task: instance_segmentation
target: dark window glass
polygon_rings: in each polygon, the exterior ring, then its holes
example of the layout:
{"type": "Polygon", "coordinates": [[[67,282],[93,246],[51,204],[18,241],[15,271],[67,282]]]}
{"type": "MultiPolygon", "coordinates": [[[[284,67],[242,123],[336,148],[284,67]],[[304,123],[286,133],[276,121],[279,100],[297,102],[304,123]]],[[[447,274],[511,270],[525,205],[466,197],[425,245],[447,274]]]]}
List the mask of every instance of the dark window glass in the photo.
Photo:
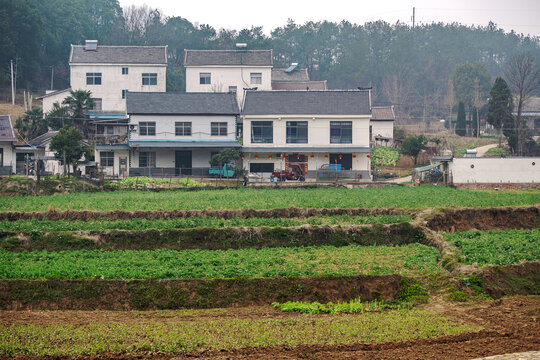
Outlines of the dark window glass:
{"type": "Polygon", "coordinates": [[[352,143],[352,121],[330,121],[330,143],[352,143]]]}
{"type": "Polygon", "coordinates": [[[211,84],[211,73],[200,73],[200,84],[211,84]]]}
{"type": "Polygon", "coordinates": [[[123,75],[127,75],[128,73],[128,67],[122,67],[122,73],[123,75]]]}
{"type": "Polygon", "coordinates": [[[140,135],[143,136],[155,136],[156,134],[156,123],[154,122],[141,122],[139,123],[140,131],[140,135]]]}
{"type": "Polygon", "coordinates": [[[143,73],[142,76],[142,85],[157,85],[157,73],[143,73]]]}
{"type": "Polygon", "coordinates": [[[192,127],[192,123],[190,122],[175,122],[175,135],[178,136],[191,136],[192,132],[191,133],[192,127]]]}
{"type": "Polygon", "coordinates": [[[273,121],[251,121],[251,143],[273,143],[273,121]]]}
{"type": "Polygon", "coordinates": [[[211,136],[227,136],[227,122],[211,122],[211,136]]]}
{"type": "Polygon", "coordinates": [[[274,170],[274,163],[250,163],[250,172],[257,173],[272,173],[274,170]]]}
{"type": "Polygon", "coordinates": [[[291,121],[287,122],[286,137],[286,143],[308,143],[308,121],[291,121]]]}
{"type": "Polygon", "coordinates": [[[102,73],[86,73],[86,81],[87,85],[101,85],[102,83],[102,73]]]}
{"type": "Polygon", "coordinates": [[[114,166],[114,152],[100,152],[100,162],[101,166],[105,166],[110,167],[114,166]]]}
{"type": "Polygon", "coordinates": [[[139,155],[139,168],[156,167],[156,153],[154,152],[140,152],[139,155]]]}
{"type": "Polygon", "coordinates": [[[126,93],[127,95],[128,90],[124,89],[123,91],[122,89],[122,99],[125,99],[126,97],[126,93]]]}

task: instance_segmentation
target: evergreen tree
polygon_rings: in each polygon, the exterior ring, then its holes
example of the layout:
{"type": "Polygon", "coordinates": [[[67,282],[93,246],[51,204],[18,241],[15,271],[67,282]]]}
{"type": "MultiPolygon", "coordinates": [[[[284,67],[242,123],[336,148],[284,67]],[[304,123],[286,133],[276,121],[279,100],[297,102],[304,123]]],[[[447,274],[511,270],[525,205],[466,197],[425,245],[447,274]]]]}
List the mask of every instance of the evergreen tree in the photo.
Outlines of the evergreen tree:
{"type": "Polygon", "coordinates": [[[83,136],[76,128],[69,126],[65,126],[60,129],[58,133],[52,137],[50,144],[50,149],[55,152],[55,157],[60,160],[65,162],[64,166],[67,167],[68,171],[67,175],[69,176],[69,165],[73,165],[73,173],[76,173],[79,159],[84,155],[88,157],[91,150],[82,143],[83,136]]]}
{"type": "MultiPolygon", "coordinates": [[[[504,79],[500,77],[497,77],[493,86],[490,92],[490,99],[488,105],[488,109],[487,122],[499,131],[499,135],[501,136],[501,131],[504,127],[505,136],[509,137],[509,144],[512,148],[512,143],[514,142],[515,132],[514,130],[512,113],[513,109],[513,100],[511,91],[508,85],[504,79]]],[[[517,143],[517,136],[515,140],[517,143]]]]}
{"type": "Polygon", "coordinates": [[[477,109],[478,108],[474,107],[472,109],[472,126],[473,130],[472,135],[474,137],[478,137],[478,130],[479,132],[478,125],[478,114],[477,109]]]}
{"type": "Polygon", "coordinates": [[[456,127],[455,131],[457,135],[464,136],[466,135],[466,121],[465,106],[463,102],[459,102],[458,109],[458,113],[457,118],[456,127]]]}

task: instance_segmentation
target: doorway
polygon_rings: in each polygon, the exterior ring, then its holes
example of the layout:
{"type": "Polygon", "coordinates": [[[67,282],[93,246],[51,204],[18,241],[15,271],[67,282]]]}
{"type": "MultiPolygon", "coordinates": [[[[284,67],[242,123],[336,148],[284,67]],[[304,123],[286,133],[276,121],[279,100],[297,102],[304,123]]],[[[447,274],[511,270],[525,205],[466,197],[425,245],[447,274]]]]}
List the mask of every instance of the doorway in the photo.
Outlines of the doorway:
{"type": "Polygon", "coordinates": [[[330,154],[330,164],[341,164],[341,169],[344,170],[352,170],[352,154],[330,154]]]}
{"type": "Polygon", "coordinates": [[[176,176],[183,175],[192,175],[192,150],[187,151],[183,150],[181,151],[175,151],[175,172],[176,176]]]}

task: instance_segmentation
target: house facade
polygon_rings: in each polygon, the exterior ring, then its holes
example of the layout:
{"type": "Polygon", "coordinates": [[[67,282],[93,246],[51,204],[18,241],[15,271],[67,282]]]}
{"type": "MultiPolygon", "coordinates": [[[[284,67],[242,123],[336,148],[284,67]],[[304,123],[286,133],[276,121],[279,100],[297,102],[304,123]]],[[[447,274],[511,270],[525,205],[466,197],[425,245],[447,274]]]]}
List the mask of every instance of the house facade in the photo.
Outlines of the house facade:
{"type": "Polygon", "coordinates": [[[391,143],[394,137],[393,132],[394,129],[395,115],[393,106],[386,106],[382,107],[372,107],[372,115],[370,123],[370,138],[372,142],[379,144],[391,145],[391,143]]]}
{"type": "Polygon", "coordinates": [[[191,50],[185,49],[184,65],[186,69],[186,92],[231,92],[236,94],[238,104],[242,106],[245,93],[244,89],[271,90],[273,59],[272,50],[191,50]]]}
{"type": "Polygon", "coordinates": [[[347,171],[357,179],[370,180],[369,140],[369,130],[371,113],[370,104],[370,91],[345,91],[247,91],[244,109],[242,116],[244,125],[243,151],[244,155],[244,167],[249,171],[268,178],[273,171],[286,170],[301,170],[305,178],[315,178],[319,170],[327,168],[329,164],[338,165],[341,170],[347,171]]]}
{"type": "Polygon", "coordinates": [[[10,115],[0,115],[0,175],[10,175],[16,172],[16,157],[14,149],[14,144],[17,140],[14,132],[12,123],[10,115]]]}
{"type": "Polygon", "coordinates": [[[225,148],[241,148],[240,144],[237,140],[236,133],[239,111],[235,94],[227,93],[136,93],[128,92],[127,97],[127,113],[129,117],[128,132],[128,151],[96,151],[96,161],[103,167],[111,167],[115,172],[120,156],[128,156],[129,175],[166,176],[193,175],[198,176],[207,176],[210,166],[209,162],[212,155],[225,148]]]}

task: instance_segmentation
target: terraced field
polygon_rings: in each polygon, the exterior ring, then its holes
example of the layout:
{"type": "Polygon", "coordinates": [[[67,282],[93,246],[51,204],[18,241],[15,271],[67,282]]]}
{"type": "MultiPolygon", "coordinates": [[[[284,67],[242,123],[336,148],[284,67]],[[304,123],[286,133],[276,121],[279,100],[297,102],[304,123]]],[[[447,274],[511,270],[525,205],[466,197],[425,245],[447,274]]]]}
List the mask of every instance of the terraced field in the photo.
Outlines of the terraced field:
{"type": "MultiPolygon", "coordinates": [[[[415,188],[218,190],[145,192],[121,191],[106,193],[0,198],[0,309],[0,356],[29,356],[101,354],[105,357],[135,357],[149,351],[161,353],[149,357],[192,356],[215,358],[221,350],[229,358],[249,357],[248,347],[265,358],[287,346],[330,346],[330,354],[344,344],[377,343],[394,344],[398,341],[451,341],[467,338],[497,338],[495,331],[471,320],[464,321],[458,314],[433,309],[450,309],[457,305],[450,301],[467,301],[472,308],[479,305],[473,301],[517,294],[540,294],[540,191],[477,191],[432,187],[415,188]],[[60,310],[45,317],[38,309],[60,310]],[[446,299],[437,307],[432,307],[433,299],[446,299]],[[334,309],[357,309],[346,315],[334,309]],[[460,205],[477,207],[473,209],[447,208],[460,205]]],[[[524,339],[520,347],[536,346],[534,341],[524,339]]],[[[527,322],[528,332],[536,328],[527,322]]],[[[539,298],[532,298],[531,308],[539,298]]]]}

